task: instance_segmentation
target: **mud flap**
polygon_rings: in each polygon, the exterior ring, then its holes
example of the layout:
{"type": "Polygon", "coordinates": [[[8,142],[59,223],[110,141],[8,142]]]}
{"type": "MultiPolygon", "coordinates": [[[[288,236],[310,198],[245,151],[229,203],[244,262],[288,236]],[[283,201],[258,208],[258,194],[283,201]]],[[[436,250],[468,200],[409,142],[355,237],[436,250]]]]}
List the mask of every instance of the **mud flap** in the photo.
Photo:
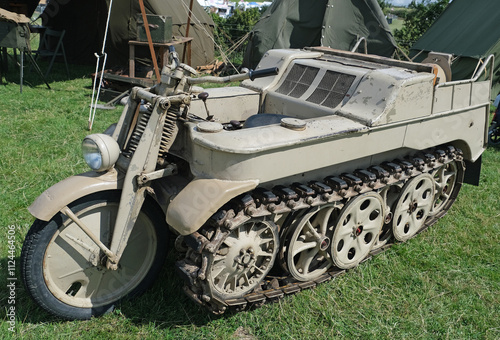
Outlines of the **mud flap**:
{"type": "Polygon", "coordinates": [[[466,169],[464,179],[464,183],[470,184],[473,185],[478,186],[480,181],[480,176],[482,161],[482,154],[475,162],[465,161],[466,165],[466,169]]]}

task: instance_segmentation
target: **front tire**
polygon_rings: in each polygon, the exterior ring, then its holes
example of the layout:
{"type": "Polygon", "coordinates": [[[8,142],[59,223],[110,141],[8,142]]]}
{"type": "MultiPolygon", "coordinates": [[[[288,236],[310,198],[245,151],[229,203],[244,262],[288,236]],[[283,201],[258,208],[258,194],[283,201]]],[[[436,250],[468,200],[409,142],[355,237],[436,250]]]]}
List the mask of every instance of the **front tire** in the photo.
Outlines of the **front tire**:
{"type": "MultiPolygon", "coordinates": [[[[47,222],[36,220],[27,235],[21,253],[21,273],[27,291],[38,304],[50,313],[65,319],[89,319],[93,316],[98,316],[110,311],[121,299],[135,296],[142,293],[151,286],[162,267],[167,251],[167,238],[168,232],[162,212],[155,203],[147,199],[143,206],[116,271],[105,269],[106,258],[96,244],[71,220],[60,213],[47,222]]],[[[69,207],[100,239],[105,245],[109,247],[120,200],[120,192],[101,192],[84,197],[72,203],[69,207]]]]}

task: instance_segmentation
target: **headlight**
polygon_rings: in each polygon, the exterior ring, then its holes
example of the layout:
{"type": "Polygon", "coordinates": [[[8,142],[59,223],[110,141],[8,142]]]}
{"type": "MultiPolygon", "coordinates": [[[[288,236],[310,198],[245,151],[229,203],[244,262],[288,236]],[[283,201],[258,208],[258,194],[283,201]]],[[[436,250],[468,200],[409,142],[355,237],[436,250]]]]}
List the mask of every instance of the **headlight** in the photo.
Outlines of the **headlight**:
{"type": "Polygon", "coordinates": [[[117,143],[111,136],[104,134],[93,134],[84,138],[82,145],[82,150],[84,159],[91,169],[98,171],[103,171],[111,168],[116,162],[121,152],[117,143]]]}

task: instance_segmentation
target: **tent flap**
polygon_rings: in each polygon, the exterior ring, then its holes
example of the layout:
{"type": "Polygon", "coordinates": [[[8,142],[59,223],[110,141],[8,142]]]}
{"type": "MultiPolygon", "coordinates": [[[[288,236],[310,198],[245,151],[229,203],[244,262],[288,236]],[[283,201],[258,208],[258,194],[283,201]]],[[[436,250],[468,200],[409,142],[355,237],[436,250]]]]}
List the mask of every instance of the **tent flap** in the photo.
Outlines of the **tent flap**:
{"type": "Polygon", "coordinates": [[[277,48],[301,48],[311,46],[327,46],[333,48],[345,50],[351,50],[359,38],[363,37],[367,38],[369,53],[385,56],[391,56],[396,48],[396,44],[385,18],[376,0],[275,0],[255,26],[245,53],[244,65],[254,68],[267,50],[277,48]]]}

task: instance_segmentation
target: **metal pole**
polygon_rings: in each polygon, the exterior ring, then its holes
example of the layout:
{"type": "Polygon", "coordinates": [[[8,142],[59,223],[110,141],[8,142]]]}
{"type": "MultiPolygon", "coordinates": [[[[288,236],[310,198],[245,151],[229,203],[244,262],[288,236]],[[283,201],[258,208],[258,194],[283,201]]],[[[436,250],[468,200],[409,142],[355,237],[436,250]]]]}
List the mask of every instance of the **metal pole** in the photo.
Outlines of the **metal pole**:
{"type": "MultiPolygon", "coordinates": [[[[185,38],[189,37],[189,33],[191,20],[191,17],[193,5],[193,0],[190,0],[190,4],[189,8],[187,24],[185,38]]],[[[186,43],[184,44],[183,53],[182,62],[183,64],[186,58],[186,52],[188,43],[186,43]]],[[[190,48],[188,52],[189,54],[191,53],[191,49],[190,48]]]]}
{"type": "Polygon", "coordinates": [[[20,57],[20,93],[22,93],[23,85],[23,79],[24,61],[24,52],[25,51],[21,50],[20,57]]]}
{"type": "Polygon", "coordinates": [[[139,0],[139,3],[144,24],[149,47],[154,67],[155,73],[157,79],[157,83],[161,83],[161,79],[154,49],[150,32],[146,14],[143,0],[139,0]]]}

